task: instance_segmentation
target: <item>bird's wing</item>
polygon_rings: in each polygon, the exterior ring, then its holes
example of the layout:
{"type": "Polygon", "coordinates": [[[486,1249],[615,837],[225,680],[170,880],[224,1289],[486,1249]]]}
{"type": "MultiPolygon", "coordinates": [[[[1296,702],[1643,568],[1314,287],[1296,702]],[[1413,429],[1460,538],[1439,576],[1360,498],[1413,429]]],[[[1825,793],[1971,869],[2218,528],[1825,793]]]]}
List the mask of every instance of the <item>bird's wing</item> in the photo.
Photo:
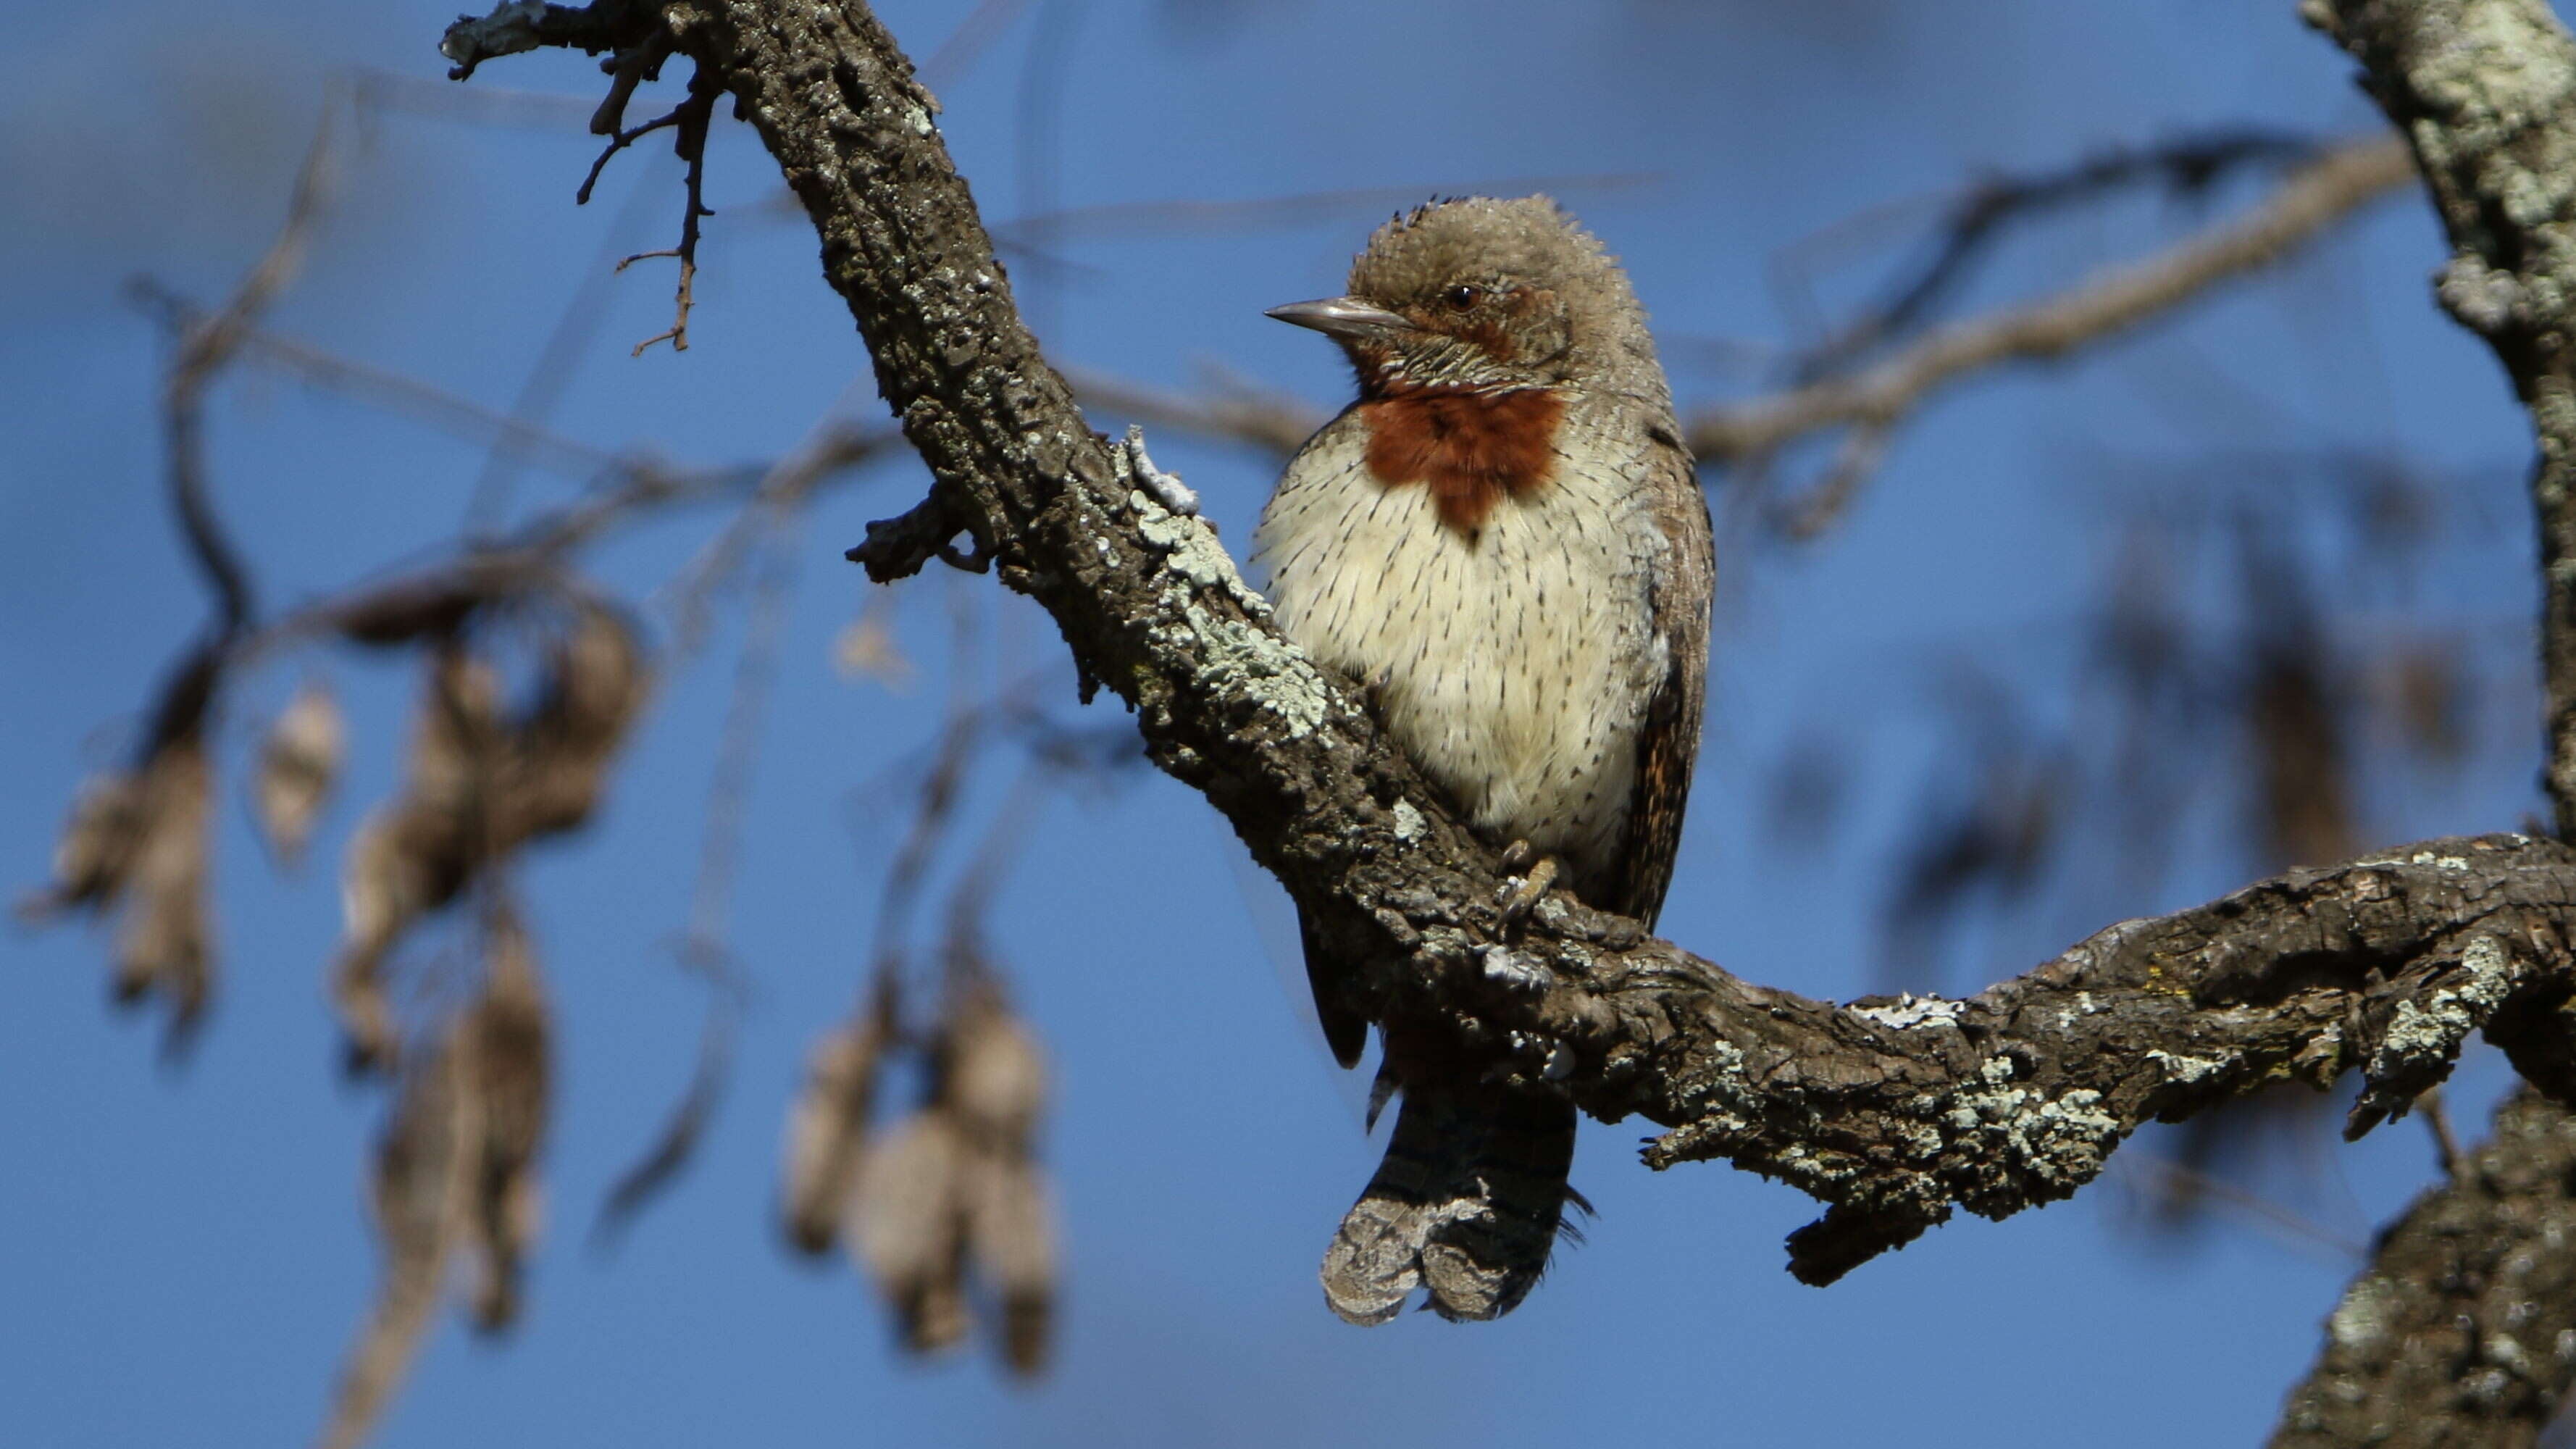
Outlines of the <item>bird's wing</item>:
{"type": "Polygon", "coordinates": [[[1652,517],[1666,544],[1650,585],[1654,632],[1664,640],[1668,666],[1651,699],[1641,735],[1621,857],[1623,875],[1612,908],[1652,925],[1661,909],[1671,878],[1701,732],[1705,692],[1710,608],[1715,568],[1708,508],[1689,454],[1668,420],[1650,427],[1650,492],[1652,517]]]}

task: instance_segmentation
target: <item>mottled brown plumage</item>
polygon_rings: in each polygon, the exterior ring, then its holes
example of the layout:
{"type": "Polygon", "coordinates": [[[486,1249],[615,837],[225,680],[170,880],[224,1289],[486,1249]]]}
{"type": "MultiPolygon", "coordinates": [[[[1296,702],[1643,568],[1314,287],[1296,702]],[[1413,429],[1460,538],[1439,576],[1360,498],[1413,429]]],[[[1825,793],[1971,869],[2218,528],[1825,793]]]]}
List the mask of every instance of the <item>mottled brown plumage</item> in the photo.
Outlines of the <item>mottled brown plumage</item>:
{"type": "MultiPolygon", "coordinates": [[[[1348,296],[1279,308],[1271,314],[1333,335],[1357,369],[1360,398],[1300,449],[1264,513],[1256,544],[1283,630],[1322,661],[1369,685],[1391,735],[1495,846],[1521,840],[1562,862],[1565,883],[1586,902],[1653,922],[1668,888],[1700,729],[1713,564],[1707,516],[1642,314],[1618,265],[1546,197],[1436,202],[1381,227],[1352,268],[1348,296]]],[[[1406,1095],[1383,1165],[1338,1232],[1323,1266],[1328,1302],[1352,1322],[1385,1322],[1417,1284],[1445,1316],[1488,1319],[1514,1307],[1543,1270],[1567,1197],[1576,1113],[1562,1096],[1486,1083],[1478,1064],[1391,1040],[1384,1072],[1406,1095]]],[[[1308,931],[1305,948],[1319,1015],[1337,1060],[1356,1063],[1367,1025],[1342,995],[1344,974],[1308,931]]]]}

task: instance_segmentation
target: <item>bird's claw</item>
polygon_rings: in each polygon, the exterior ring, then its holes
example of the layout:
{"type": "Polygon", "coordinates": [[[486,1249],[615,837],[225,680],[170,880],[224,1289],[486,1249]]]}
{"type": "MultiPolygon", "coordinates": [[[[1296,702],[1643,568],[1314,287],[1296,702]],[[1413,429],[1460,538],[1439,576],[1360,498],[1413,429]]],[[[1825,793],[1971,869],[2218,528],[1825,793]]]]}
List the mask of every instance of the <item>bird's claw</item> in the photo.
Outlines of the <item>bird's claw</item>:
{"type": "MultiPolygon", "coordinates": [[[[1516,931],[1526,919],[1530,912],[1555,884],[1561,868],[1556,856],[1545,856],[1526,866],[1526,872],[1507,883],[1500,903],[1502,923],[1506,932],[1516,931]]],[[[1515,842],[1515,846],[1524,852],[1528,849],[1524,842],[1515,842]]]]}

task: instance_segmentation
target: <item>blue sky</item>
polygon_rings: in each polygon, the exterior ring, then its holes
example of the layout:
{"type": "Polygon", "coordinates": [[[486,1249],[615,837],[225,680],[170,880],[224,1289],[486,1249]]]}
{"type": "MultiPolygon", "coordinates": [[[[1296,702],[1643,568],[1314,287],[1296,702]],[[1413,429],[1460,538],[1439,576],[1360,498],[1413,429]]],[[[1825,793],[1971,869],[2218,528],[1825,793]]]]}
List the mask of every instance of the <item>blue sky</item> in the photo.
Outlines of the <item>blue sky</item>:
{"type": "MultiPolygon", "coordinates": [[[[1061,1186],[1069,1260],[1059,1362],[1036,1386],[1007,1385],[983,1357],[903,1362],[851,1272],[790,1261],[770,1224],[779,1125],[808,1041],[851,1000],[900,811],[852,790],[935,735],[951,597],[994,605],[1003,659],[1049,662],[1052,630],[984,578],[904,585],[900,631],[926,678],[908,695],[834,676],[827,655],[868,588],[838,552],[918,493],[919,468],[899,459],[824,500],[807,525],[731,919],[752,989],[734,1084],[696,1169],[608,1255],[583,1245],[591,1214],[686,1078],[701,997],[661,948],[683,919],[741,611],[674,669],[596,828],[532,862],[526,892],[563,1032],[548,1228],[525,1325],[501,1347],[442,1322],[380,1443],[1308,1444],[1330,1442],[1841,1444],[2249,1442],[2265,1431],[2353,1264],[2331,1250],[2226,1221],[2187,1246],[2141,1234],[2116,1183],[2002,1224],[1960,1222],[1820,1293],[1786,1277],[1780,1240],[1813,1205],[1726,1167],[1639,1168],[1636,1124],[1587,1125],[1576,1180],[1602,1214],[1538,1295],[1501,1324],[1348,1329],[1317,1301],[1315,1257],[1377,1154],[1266,936],[1282,910],[1195,795],[1158,777],[1050,808],[990,927],[1057,1073],[1043,1151],[1061,1186]]],[[[1057,206],[1634,173],[1562,196],[1631,266],[1687,406],[1742,385],[1704,364],[1709,342],[1794,342],[1771,281],[1777,259],[1820,227],[1977,176],[2230,122],[2339,134],[2374,124],[2340,57],[2280,4],[1278,4],[1040,2],[943,93],[945,135],[991,218],[1057,206]],[[1054,86],[1056,121],[1031,135],[1020,97],[1054,86]]],[[[1754,978],[1828,996],[1871,989],[1875,899],[1926,774],[1956,768],[1927,684],[1962,658],[2045,699],[2064,697],[2126,489],[2184,486],[2204,456],[2361,449],[2457,482],[2429,565],[2355,629],[2454,625],[2501,677],[2469,763],[2435,782],[2373,782],[2367,830],[2384,840],[2515,826],[2533,803],[2522,426],[2492,361],[2428,303],[2440,240],[2420,202],[2397,199],[2283,272],[2072,368],[1979,380],[1911,425],[1845,524],[1739,571],[1720,618],[1706,755],[1665,933],[1754,978]],[[1825,852],[1786,852],[1760,828],[1765,785],[1794,741],[1821,734],[1854,752],[1852,808],[1825,852]]],[[[95,932],[0,935],[0,1417],[28,1445],[274,1444],[308,1436],[374,1276],[358,1190],[381,1095],[342,1086],[320,984],[338,922],[330,859],[394,774],[409,672],[326,652],[284,660],[242,688],[221,734],[232,762],[307,671],[329,672],[350,704],[356,759],[308,868],[280,876],[250,836],[232,769],[216,846],[224,993],[192,1060],[163,1066],[148,1025],[106,1011],[95,932]]],[[[1,882],[36,883],[76,776],[117,756],[151,683],[205,608],[162,507],[151,406],[160,344],[117,291],[137,271],[212,299],[266,244],[328,82],[356,66],[436,79],[433,45],[454,4],[214,3],[30,9],[12,19],[22,82],[0,101],[0,278],[15,336],[0,356],[1,882]]],[[[275,330],[506,407],[598,258],[668,244],[677,169],[649,143],[613,168],[591,208],[569,204],[594,144],[576,131],[386,113],[370,127],[275,330]]],[[[571,437],[706,464],[773,457],[836,405],[865,359],[754,141],[720,124],[691,351],[626,354],[668,320],[668,273],[646,263],[615,280],[553,423],[571,437]]],[[[1273,228],[1059,237],[1062,274],[1015,273],[1051,354],[1139,381],[1191,388],[1215,366],[1330,406],[1347,383],[1333,350],[1260,310],[1328,292],[1383,206],[1338,204],[1273,228]]],[[[215,394],[215,493],[276,604],[308,597],[453,534],[482,461],[475,446],[277,377],[240,372],[215,394]]],[[[2156,895],[2021,912],[1969,934],[1949,985],[2015,973],[2110,919],[2185,905],[2234,885],[2244,868],[2212,821],[2156,895]]],[[[2015,242],[1983,270],[1970,306],[2056,287],[2187,226],[2182,210],[2140,201],[2015,242]]],[[[2333,1155],[2342,1177],[2301,1209],[2356,1237],[2428,1180],[2430,1148],[2411,1122],[2333,1155]]],[[[1155,457],[1195,485],[1229,541],[1247,538],[1272,465],[1244,451],[1156,434],[1155,457]]],[[[593,566],[638,597],[678,571],[718,521],[702,512],[623,535],[593,566]]],[[[494,64],[475,84],[592,95],[589,63],[556,54],[494,64]]],[[[969,7],[922,0],[881,11],[919,56],[969,7]]],[[[2460,1092],[2472,1128],[2502,1076],[2481,1049],[2460,1092]]],[[[520,502],[560,501],[574,485],[531,475],[520,502]]]]}

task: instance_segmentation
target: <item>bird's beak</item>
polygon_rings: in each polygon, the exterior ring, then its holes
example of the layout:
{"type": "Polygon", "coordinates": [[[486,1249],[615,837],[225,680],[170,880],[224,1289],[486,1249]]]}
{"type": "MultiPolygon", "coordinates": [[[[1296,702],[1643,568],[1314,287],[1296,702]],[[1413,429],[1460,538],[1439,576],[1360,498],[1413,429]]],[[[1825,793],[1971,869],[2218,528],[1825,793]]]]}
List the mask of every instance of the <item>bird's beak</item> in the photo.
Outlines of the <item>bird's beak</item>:
{"type": "Polygon", "coordinates": [[[1269,309],[1264,314],[1282,321],[1316,330],[1340,339],[1356,339],[1383,332],[1412,330],[1413,324],[1402,316],[1351,297],[1346,296],[1293,303],[1269,309]]]}

